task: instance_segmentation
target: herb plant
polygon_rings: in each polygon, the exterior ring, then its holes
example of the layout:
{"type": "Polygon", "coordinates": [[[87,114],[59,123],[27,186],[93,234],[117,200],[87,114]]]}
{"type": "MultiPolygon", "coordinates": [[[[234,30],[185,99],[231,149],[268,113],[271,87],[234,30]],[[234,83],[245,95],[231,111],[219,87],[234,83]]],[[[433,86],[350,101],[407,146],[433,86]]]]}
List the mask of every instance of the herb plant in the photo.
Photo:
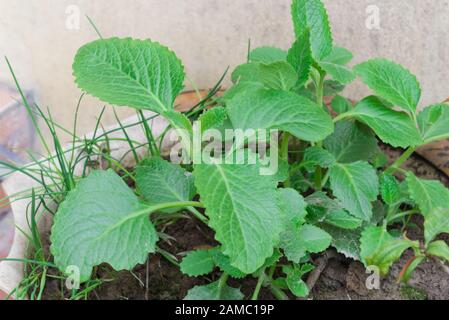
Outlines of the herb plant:
{"type": "Polygon", "coordinates": [[[367,266],[378,266],[382,274],[410,247],[415,255],[404,267],[401,277],[406,281],[416,266],[430,256],[449,261],[449,246],[437,236],[449,232],[449,190],[437,181],[422,180],[401,168],[417,147],[449,137],[449,106],[445,104],[432,105],[418,112],[421,89],[416,77],[403,67],[386,59],[373,59],[350,68],[347,64],[354,58],[348,50],[334,45],[326,10],[320,0],[292,0],[292,17],[296,38],[288,52],[271,46],[250,50],[247,62],[237,67],[232,74],[233,86],[220,97],[210,95],[188,113],[175,112],[174,101],[183,89],[184,67],[174,52],[154,41],[114,38],[97,40],[80,48],[74,60],[73,69],[77,85],[84,91],[109,104],[153,111],[167,120],[174,129],[182,129],[184,141],[190,139],[193,131],[192,120],[198,119],[204,129],[230,127],[236,129],[278,129],[282,134],[280,141],[279,172],[271,176],[260,174],[260,164],[173,164],[160,157],[156,145],[150,144],[151,156],[139,163],[133,173],[137,188],[133,191],[114,170],[94,172],[77,182],[60,205],[55,217],[51,238],[54,261],[63,273],[71,265],[79,266],[82,282],[89,280],[95,266],[108,262],[115,270],[130,269],[146,261],[148,254],[156,252],[159,238],[155,217],[186,211],[214,230],[219,246],[187,253],[180,265],[180,270],[190,276],[204,276],[218,269],[223,273],[217,282],[191,288],[186,299],[243,299],[241,290],[227,286],[228,277],[240,279],[249,275],[259,278],[252,298],[257,300],[261,287],[269,287],[278,300],[288,298],[287,292],[300,297],[308,296],[309,289],[302,278],[314,268],[309,255],[321,253],[331,246],[348,257],[361,261],[367,266]],[[358,77],[376,93],[355,104],[340,95],[345,86],[358,77]],[[408,239],[406,231],[408,217],[421,214],[424,218],[424,241],[408,239]],[[389,167],[377,141],[407,150],[389,167]],[[323,101],[324,97],[333,98],[329,108],[323,101]]]}

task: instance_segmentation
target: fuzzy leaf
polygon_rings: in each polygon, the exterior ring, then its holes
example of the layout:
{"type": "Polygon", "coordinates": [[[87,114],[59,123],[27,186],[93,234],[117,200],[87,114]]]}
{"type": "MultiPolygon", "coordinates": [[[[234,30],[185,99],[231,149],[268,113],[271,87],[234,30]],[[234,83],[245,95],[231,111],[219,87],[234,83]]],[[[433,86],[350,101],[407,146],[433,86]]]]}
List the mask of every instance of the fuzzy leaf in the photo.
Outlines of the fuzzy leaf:
{"type": "Polygon", "coordinates": [[[416,108],[420,99],[421,93],[420,85],[415,76],[402,66],[391,61],[383,59],[373,59],[353,67],[355,71],[362,79],[376,94],[387,100],[396,106],[401,107],[406,111],[412,114],[416,114],[416,108]]]}
{"type": "MultiPolygon", "coordinates": [[[[286,282],[289,289],[295,296],[300,297],[307,297],[309,294],[309,290],[306,283],[302,280],[304,273],[302,270],[297,267],[295,267],[288,271],[286,279],[286,282]]],[[[308,265],[311,266],[313,265],[308,265]]]]}
{"type": "Polygon", "coordinates": [[[189,290],[184,300],[203,300],[201,301],[208,300],[243,300],[244,296],[239,289],[230,287],[228,285],[224,285],[220,291],[219,284],[219,280],[210,284],[201,286],[196,286],[189,290]]]}
{"type": "Polygon", "coordinates": [[[349,68],[343,65],[337,64],[330,62],[324,61],[320,61],[319,64],[321,68],[325,71],[335,80],[342,84],[346,85],[350,83],[355,80],[356,76],[353,71],[349,68]]]}
{"type": "Polygon", "coordinates": [[[439,241],[435,241],[429,244],[427,247],[426,253],[430,255],[436,256],[446,260],[447,261],[449,261],[449,247],[444,240],[440,240],[439,241]]]}
{"type": "Polygon", "coordinates": [[[181,167],[179,165],[173,164],[159,157],[152,157],[142,161],[136,168],[136,183],[138,188],[147,202],[151,204],[156,204],[179,201],[191,201],[195,194],[195,189],[192,175],[188,173],[181,167]]]}
{"type": "Polygon", "coordinates": [[[365,162],[360,162],[362,161],[349,164],[337,164],[330,169],[330,182],[335,195],[341,202],[345,209],[346,209],[354,216],[367,221],[371,220],[372,214],[372,201],[376,200],[379,191],[378,178],[374,169],[372,166],[365,162]]]}
{"type": "Polygon", "coordinates": [[[448,206],[449,202],[449,191],[440,181],[434,180],[426,180],[417,178],[414,174],[408,172],[406,180],[408,188],[409,193],[412,200],[418,205],[421,210],[422,215],[425,217],[434,209],[439,208],[444,208],[448,206]]]}
{"type": "Polygon", "coordinates": [[[430,243],[436,236],[442,233],[449,233],[449,209],[446,203],[446,206],[442,208],[434,208],[426,215],[424,225],[424,235],[426,244],[430,243]]]}
{"type": "Polygon", "coordinates": [[[158,238],[157,233],[149,218],[151,208],[143,205],[126,184],[117,174],[111,170],[107,171],[94,171],[86,178],[78,182],[76,188],[70,192],[60,206],[54,220],[51,236],[51,251],[54,257],[56,265],[64,272],[68,266],[76,266],[80,269],[81,282],[87,281],[90,277],[93,267],[103,263],[108,263],[116,270],[130,270],[138,264],[144,263],[150,252],[155,252],[155,245],[158,238]],[[148,211],[141,214],[142,210],[148,211]]]}
{"type": "Polygon", "coordinates": [[[324,142],[324,146],[329,152],[333,154],[337,161],[341,163],[348,163],[358,161],[369,161],[379,149],[377,144],[377,140],[371,131],[362,124],[351,121],[341,121],[336,124],[334,133],[327,138],[324,142]]]}
{"type": "Polygon", "coordinates": [[[266,88],[271,89],[283,90],[288,91],[295,86],[298,76],[293,67],[288,63],[284,61],[280,61],[267,64],[252,62],[241,65],[236,68],[232,75],[232,81],[235,83],[240,82],[238,83],[250,82],[259,83],[266,88]]]}
{"type": "Polygon", "coordinates": [[[238,279],[244,278],[247,275],[241,271],[237,268],[233,267],[230,262],[230,258],[222,253],[221,248],[216,248],[212,250],[212,255],[215,263],[222,271],[227,273],[228,274],[232,277],[238,279]]]}
{"type": "Polygon", "coordinates": [[[423,140],[423,144],[427,144],[431,142],[436,141],[443,140],[449,138],[449,105],[445,104],[440,104],[438,105],[434,105],[427,107],[421,112],[418,115],[418,123],[421,131],[421,135],[423,140]]]}
{"type": "Polygon", "coordinates": [[[353,59],[353,55],[348,49],[341,47],[335,46],[337,47],[334,47],[329,55],[325,57],[322,61],[343,66],[347,64],[353,59]]]}
{"type": "Polygon", "coordinates": [[[334,212],[325,217],[325,222],[331,225],[344,229],[352,230],[361,227],[363,221],[360,219],[350,215],[350,214],[343,210],[339,210],[334,212]]]}
{"type": "Polygon", "coordinates": [[[386,204],[391,205],[392,205],[398,202],[402,197],[401,191],[399,185],[399,184],[395,177],[389,174],[383,174],[380,178],[380,191],[382,198],[386,204]]]}
{"type": "Polygon", "coordinates": [[[360,260],[360,242],[361,228],[352,230],[344,229],[327,224],[323,224],[319,226],[332,236],[332,245],[337,251],[345,256],[345,257],[357,260],[360,260]]]}
{"type": "Polygon", "coordinates": [[[281,235],[281,243],[280,247],[283,249],[286,256],[290,261],[297,263],[305,256],[307,252],[316,253],[322,252],[330,246],[332,239],[328,233],[321,229],[312,225],[306,224],[302,226],[290,225],[281,235]]]}
{"type": "Polygon", "coordinates": [[[93,41],[79,49],[74,60],[73,69],[76,82],[80,88],[106,102],[115,105],[132,107],[138,109],[148,109],[158,113],[173,109],[174,100],[183,88],[184,74],[184,69],[181,62],[172,51],[156,42],[148,40],[142,40],[111,38],[111,39],[93,41]]]}
{"type": "Polygon", "coordinates": [[[311,163],[315,165],[318,165],[323,168],[327,168],[333,165],[336,161],[335,157],[330,153],[326,150],[317,146],[313,146],[306,149],[304,155],[304,161],[310,162],[311,163]]]}
{"type": "Polygon", "coordinates": [[[279,205],[283,218],[285,227],[292,224],[301,224],[305,222],[305,217],[307,213],[306,208],[307,205],[303,198],[296,190],[288,188],[284,188],[282,189],[278,189],[279,205]]]}
{"type": "Polygon", "coordinates": [[[315,103],[294,93],[274,90],[262,90],[253,91],[247,94],[240,94],[236,96],[228,102],[228,115],[235,129],[276,129],[288,132],[300,139],[308,141],[321,141],[333,131],[333,123],[331,117],[321,108],[317,107],[315,103]]]}
{"type": "Polygon", "coordinates": [[[223,253],[230,257],[232,265],[246,273],[251,273],[257,270],[273,252],[274,247],[278,241],[281,230],[281,214],[277,204],[277,195],[276,191],[277,183],[272,177],[259,175],[260,165],[244,164],[240,165],[236,164],[199,164],[194,167],[195,182],[203,203],[206,207],[206,213],[210,218],[210,225],[216,232],[216,239],[222,243],[223,253]]]}
{"type": "Polygon", "coordinates": [[[346,112],[353,108],[353,106],[351,102],[347,99],[339,95],[338,95],[332,100],[331,105],[332,109],[338,114],[341,114],[346,112]]]}
{"type": "Polygon", "coordinates": [[[381,140],[395,147],[399,147],[406,148],[410,146],[417,146],[421,144],[421,138],[419,132],[411,118],[404,113],[395,111],[385,105],[378,97],[370,96],[359,102],[351,113],[359,120],[365,123],[374,130],[381,140]]]}
{"type": "Polygon", "coordinates": [[[290,50],[288,51],[287,60],[295,69],[299,77],[297,84],[299,87],[305,84],[309,78],[310,73],[313,61],[311,50],[310,38],[310,34],[308,30],[307,30],[299,36],[294,43],[290,50]]]}
{"type": "Polygon", "coordinates": [[[189,276],[195,277],[204,275],[208,274],[214,270],[215,264],[213,257],[210,250],[196,250],[188,253],[183,259],[180,265],[181,272],[189,276]]]}
{"type": "Polygon", "coordinates": [[[253,62],[258,62],[267,64],[279,61],[286,61],[287,57],[287,52],[281,49],[274,47],[260,47],[251,51],[250,56],[250,61],[253,62]]]}
{"type": "Polygon", "coordinates": [[[373,265],[379,267],[381,275],[386,275],[393,263],[397,261],[402,255],[404,251],[410,248],[419,248],[419,242],[405,239],[391,239],[382,243],[382,245],[374,254],[370,256],[365,258],[366,265],[373,265]]]}
{"type": "Polygon", "coordinates": [[[360,255],[362,262],[364,262],[366,266],[368,266],[365,259],[370,257],[376,253],[382,246],[385,242],[394,239],[387,231],[384,227],[371,226],[367,226],[363,231],[360,240],[360,255]]]}
{"type": "Polygon", "coordinates": [[[291,9],[294,28],[297,38],[308,29],[310,30],[310,39],[312,51],[314,58],[319,61],[326,57],[332,52],[333,44],[332,35],[326,10],[321,0],[293,0],[291,9]]]}
{"type": "Polygon", "coordinates": [[[216,107],[213,107],[215,108],[208,110],[201,115],[198,120],[200,121],[201,125],[201,132],[203,133],[208,130],[211,129],[217,129],[221,127],[227,118],[227,112],[225,108],[220,106],[216,107]]]}

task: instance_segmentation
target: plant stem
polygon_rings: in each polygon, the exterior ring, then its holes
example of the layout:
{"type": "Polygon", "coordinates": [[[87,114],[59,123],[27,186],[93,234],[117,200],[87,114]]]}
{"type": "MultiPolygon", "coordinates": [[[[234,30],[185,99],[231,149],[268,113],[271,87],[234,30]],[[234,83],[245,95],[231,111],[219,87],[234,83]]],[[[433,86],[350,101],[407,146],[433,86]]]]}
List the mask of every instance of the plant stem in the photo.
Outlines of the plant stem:
{"type": "Polygon", "coordinates": [[[221,297],[221,294],[222,290],[226,284],[227,281],[229,277],[230,276],[226,273],[224,271],[219,280],[218,289],[219,293],[219,297],[221,297]]]}
{"type": "Polygon", "coordinates": [[[281,155],[281,159],[282,159],[288,162],[289,158],[289,141],[291,136],[290,133],[286,132],[284,132],[281,141],[281,150],[280,148],[281,155]]]}
{"type": "Polygon", "coordinates": [[[414,152],[416,148],[414,147],[409,147],[391,166],[387,169],[386,169],[385,173],[390,174],[394,173],[397,169],[399,169],[404,162],[407,161],[414,152]]]}
{"type": "Polygon", "coordinates": [[[278,287],[275,285],[271,284],[270,288],[272,292],[276,299],[281,300],[290,300],[286,294],[278,287]]]}
{"type": "Polygon", "coordinates": [[[193,207],[188,207],[187,209],[197,218],[202,222],[208,225],[209,221],[209,220],[196,209],[193,207]]]}
{"type": "Polygon", "coordinates": [[[260,273],[256,287],[252,296],[251,300],[258,300],[259,293],[266,278],[265,269],[265,267],[260,273]]]}
{"type": "MultiPolygon", "coordinates": [[[[320,109],[323,108],[323,101],[324,85],[325,73],[319,73],[319,78],[316,82],[316,94],[317,104],[320,109]]],[[[321,190],[322,186],[322,168],[318,165],[315,170],[315,187],[317,190],[321,190]]],[[[323,143],[324,142],[320,141],[317,144],[318,147],[322,147],[323,143]]]]}
{"type": "Polygon", "coordinates": [[[333,121],[334,123],[338,123],[337,122],[350,117],[353,116],[353,112],[352,111],[348,111],[350,112],[343,113],[334,118],[333,121]]]}
{"type": "Polygon", "coordinates": [[[399,218],[419,213],[419,211],[417,210],[410,210],[408,211],[402,212],[397,214],[390,217],[387,216],[387,223],[389,223],[399,218]]]}

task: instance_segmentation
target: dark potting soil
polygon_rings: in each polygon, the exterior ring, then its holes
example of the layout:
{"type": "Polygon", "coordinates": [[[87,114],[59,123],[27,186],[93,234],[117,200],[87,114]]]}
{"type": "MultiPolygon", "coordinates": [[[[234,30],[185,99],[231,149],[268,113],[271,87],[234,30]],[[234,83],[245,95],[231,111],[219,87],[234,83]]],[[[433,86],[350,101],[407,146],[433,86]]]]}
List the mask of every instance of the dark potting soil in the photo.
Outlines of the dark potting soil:
{"type": "MultiPolygon", "coordinates": [[[[376,290],[367,290],[365,283],[368,276],[363,265],[358,262],[340,255],[329,259],[311,292],[309,299],[341,299],[345,300],[376,299],[396,300],[401,299],[449,299],[449,274],[444,271],[443,267],[433,260],[427,261],[420,265],[415,271],[408,285],[396,283],[399,273],[404,265],[411,256],[411,252],[406,252],[399,262],[392,267],[389,276],[381,280],[380,289],[376,290]]],[[[195,278],[183,275],[176,266],[161,256],[153,254],[149,256],[149,260],[146,264],[137,266],[132,272],[124,271],[116,272],[107,265],[102,265],[95,269],[94,278],[103,280],[102,284],[90,293],[88,298],[96,300],[125,299],[158,299],[162,300],[183,299],[186,295],[188,290],[197,285],[204,285],[216,280],[221,275],[218,271],[205,277],[195,278]]],[[[211,247],[216,245],[213,232],[195,219],[181,219],[168,227],[163,231],[170,236],[171,240],[162,240],[158,244],[161,248],[175,255],[179,262],[183,254],[191,250],[211,247]]],[[[426,161],[418,156],[414,156],[407,162],[405,166],[419,176],[426,179],[437,179],[449,187],[449,179],[426,161]]],[[[64,289],[63,283],[57,279],[47,278],[47,284],[42,299],[61,299],[69,297],[69,293],[64,289]]],[[[250,297],[258,281],[250,276],[242,280],[229,280],[229,285],[240,288],[246,298],[250,297]]],[[[412,239],[422,239],[422,219],[416,217],[413,222],[418,226],[411,230],[406,234],[412,239]]],[[[268,300],[274,298],[269,289],[263,288],[258,298],[268,300]]],[[[400,151],[388,149],[390,160],[395,159],[400,155],[400,151]]],[[[316,255],[313,259],[315,263],[320,256],[316,255]]],[[[449,241],[449,236],[440,238],[449,241]]],[[[54,270],[49,273],[58,274],[54,270]]]]}

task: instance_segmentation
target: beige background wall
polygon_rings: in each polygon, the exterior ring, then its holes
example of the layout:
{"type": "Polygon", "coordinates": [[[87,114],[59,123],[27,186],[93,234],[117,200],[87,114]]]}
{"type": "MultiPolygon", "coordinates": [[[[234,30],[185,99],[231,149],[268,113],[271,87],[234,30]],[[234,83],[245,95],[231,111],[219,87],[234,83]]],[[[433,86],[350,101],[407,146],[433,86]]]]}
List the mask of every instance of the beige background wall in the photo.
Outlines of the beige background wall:
{"type": "MultiPolygon", "coordinates": [[[[49,106],[57,120],[67,127],[71,126],[75,106],[80,92],[73,84],[71,72],[72,59],[78,47],[84,43],[96,39],[96,35],[84,15],[88,14],[96,23],[105,37],[114,36],[127,36],[155,39],[171,47],[181,58],[186,66],[189,78],[200,87],[209,87],[214,84],[228,65],[232,67],[244,61],[248,38],[252,39],[253,46],[274,45],[287,49],[292,41],[293,35],[289,12],[290,0],[69,0],[0,0],[0,55],[8,55],[22,84],[26,87],[35,91],[42,106],[49,106]],[[65,12],[70,5],[78,6],[81,16],[79,29],[67,29],[66,24],[69,15],[65,12]]],[[[325,0],[334,32],[335,42],[352,50],[355,54],[354,64],[372,57],[383,56],[395,60],[409,67],[421,81],[424,93],[422,104],[441,101],[449,96],[449,0],[325,0]],[[365,27],[369,15],[366,11],[369,4],[379,7],[380,30],[365,27]]],[[[101,104],[92,98],[84,101],[80,124],[83,131],[89,130],[101,108],[101,104]]],[[[358,99],[369,91],[357,82],[349,87],[346,95],[358,99]]],[[[11,81],[3,59],[0,63],[0,81],[11,81]]],[[[106,122],[114,122],[110,113],[106,118],[106,122]]],[[[122,115],[130,112],[125,110],[120,110],[122,115]]]]}

